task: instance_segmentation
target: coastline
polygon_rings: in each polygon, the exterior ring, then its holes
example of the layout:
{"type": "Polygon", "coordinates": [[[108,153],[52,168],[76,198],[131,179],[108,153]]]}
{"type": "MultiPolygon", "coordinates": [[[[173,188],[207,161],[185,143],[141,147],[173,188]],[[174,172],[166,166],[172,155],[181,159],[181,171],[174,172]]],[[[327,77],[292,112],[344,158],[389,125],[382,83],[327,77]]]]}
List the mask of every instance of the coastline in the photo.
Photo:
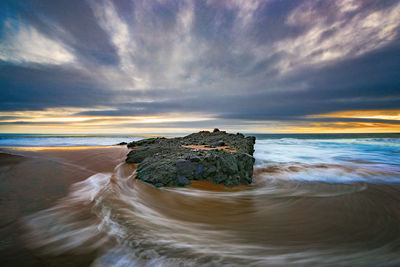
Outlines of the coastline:
{"type": "Polygon", "coordinates": [[[313,265],[343,261],[355,265],[378,265],[381,261],[395,265],[400,263],[397,246],[400,235],[399,220],[400,186],[398,174],[399,161],[395,156],[399,149],[398,140],[374,140],[330,141],[281,139],[259,139],[255,155],[258,161],[254,171],[254,181],[251,185],[229,188],[204,181],[195,181],[188,187],[167,187],[159,189],[134,178],[134,165],[123,163],[129,150],[124,146],[0,148],[0,210],[5,216],[0,217],[0,256],[6,266],[107,266],[122,264],[124,260],[133,264],[144,265],[154,258],[158,264],[173,264],[176,259],[189,265],[201,265],[205,256],[212,263],[245,265],[275,262],[277,266],[289,266],[303,263],[313,265]],[[165,239],[169,244],[157,242],[165,239]],[[254,250],[255,245],[262,250],[254,250]]]}
{"type": "MultiPolygon", "coordinates": [[[[0,147],[0,183],[1,187],[0,194],[0,211],[2,215],[0,219],[0,257],[7,266],[58,266],[62,265],[87,266],[93,261],[96,255],[82,255],[78,257],[71,255],[55,256],[43,255],[39,252],[26,247],[25,235],[26,231],[22,222],[25,217],[36,212],[53,207],[60,200],[68,195],[71,185],[80,182],[97,173],[112,173],[115,167],[124,161],[129,150],[126,146],[72,146],[68,147],[0,147]]],[[[217,185],[207,181],[193,181],[192,185],[187,187],[200,190],[219,191],[229,192],[250,189],[250,187],[242,185],[231,187],[227,187],[221,184],[217,185]]],[[[150,189],[143,183],[143,187],[150,189]]],[[[135,181],[141,184],[140,180],[135,181]]]]}
{"type": "Polygon", "coordinates": [[[2,215],[0,219],[0,257],[5,266],[53,266],[73,263],[74,266],[86,266],[92,261],[92,257],[73,259],[76,257],[41,257],[25,247],[24,232],[20,221],[23,217],[43,209],[50,208],[60,199],[68,194],[70,186],[75,183],[84,180],[95,173],[102,172],[112,172],[115,166],[124,159],[128,150],[125,146],[112,146],[102,147],[14,147],[0,148],[0,211],[2,215]]]}

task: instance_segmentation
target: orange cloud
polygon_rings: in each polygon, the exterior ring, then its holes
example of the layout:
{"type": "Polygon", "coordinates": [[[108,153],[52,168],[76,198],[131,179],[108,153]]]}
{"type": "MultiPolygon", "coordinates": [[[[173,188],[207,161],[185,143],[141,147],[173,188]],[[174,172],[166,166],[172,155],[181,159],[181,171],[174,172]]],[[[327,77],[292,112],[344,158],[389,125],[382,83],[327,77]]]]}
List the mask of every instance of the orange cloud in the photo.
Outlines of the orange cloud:
{"type": "Polygon", "coordinates": [[[88,110],[80,108],[61,108],[38,111],[0,112],[0,132],[7,133],[72,133],[76,134],[83,133],[142,133],[164,133],[191,132],[203,130],[201,122],[208,121],[211,127],[215,126],[222,127],[226,130],[231,132],[274,133],[374,133],[400,132],[400,110],[369,110],[345,111],[307,116],[307,121],[302,120],[294,121],[248,121],[244,122],[239,120],[225,124],[223,120],[218,120],[210,115],[202,114],[171,114],[144,116],[92,116],[74,115],[88,110]],[[181,123],[170,127],[166,127],[175,123],[181,123]],[[330,121],[323,121],[324,117],[330,121]],[[195,122],[200,123],[197,128],[195,122]]]}
{"type": "Polygon", "coordinates": [[[400,110],[357,110],[355,111],[347,111],[335,112],[331,113],[308,116],[310,118],[349,118],[370,119],[395,120],[400,120],[400,110]]]}
{"type": "Polygon", "coordinates": [[[286,127],[282,132],[291,133],[389,133],[400,132],[400,124],[382,123],[360,122],[313,122],[303,126],[286,127]]]}
{"type": "Polygon", "coordinates": [[[339,121],[321,122],[311,122],[304,125],[285,128],[285,132],[327,133],[377,133],[400,132],[400,124],[394,123],[393,121],[400,121],[400,110],[357,110],[353,111],[345,111],[322,114],[307,116],[310,119],[330,118],[334,120],[335,118],[339,121]],[[340,119],[357,119],[374,120],[372,121],[340,121],[340,119]]]}

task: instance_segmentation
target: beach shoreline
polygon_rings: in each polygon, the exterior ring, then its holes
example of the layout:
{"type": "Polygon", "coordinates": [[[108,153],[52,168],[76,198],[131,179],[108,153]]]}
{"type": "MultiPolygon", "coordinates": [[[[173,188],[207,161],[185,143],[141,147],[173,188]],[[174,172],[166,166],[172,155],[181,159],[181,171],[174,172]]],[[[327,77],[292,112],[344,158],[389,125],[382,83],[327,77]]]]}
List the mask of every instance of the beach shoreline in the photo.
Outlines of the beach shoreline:
{"type": "Polygon", "coordinates": [[[14,147],[0,148],[0,211],[2,215],[0,219],[0,257],[5,266],[53,266],[73,263],[76,266],[87,266],[92,261],[92,257],[86,259],[82,257],[74,260],[75,256],[67,257],[41,257],[25,247],[24,237],[25,231],[21,222],[24,217],[38,211],[52,207],[58,200],[66,196],[70,191],[70,185],[84,180],[96,173],[103,172],[112,172],[116,165],[123,161],[128,150],[125,146],[97,146],[95,147],[14,147]]]}
{"type": "Polygon", "coordinates": [[[172,265],[178,261],[190,265],[212,264],[217,262],[221,265],[267,265],[286,266],[302,264],[313,265],[330,265],[334,262],[345,262],[354,265],[379,265],[382,261],[397,266],[400,261],[398,257],[400,184],[397,154],[399,150],[398,139],[340,140],[260,139],[256,143],[254,179],[251,185],[228,188],[203,181],[193,181],[191,186],[156,188],[135,178],[135,165],[124,163],[129,149],[125,146],[113,146],[1,148],[0,153],[0,222],[0,257],[5,266],[109,266],[127,263],[144,265],[155,259],[156,263],[172,265]]]}

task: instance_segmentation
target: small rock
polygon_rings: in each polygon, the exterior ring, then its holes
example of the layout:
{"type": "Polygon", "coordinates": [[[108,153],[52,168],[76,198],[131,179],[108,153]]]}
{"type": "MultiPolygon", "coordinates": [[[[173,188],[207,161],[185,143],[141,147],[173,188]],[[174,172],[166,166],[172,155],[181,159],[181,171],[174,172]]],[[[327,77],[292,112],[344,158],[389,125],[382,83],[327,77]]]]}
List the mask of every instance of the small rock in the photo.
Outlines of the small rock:
{"type": "Polygon", "coordinates": [[[187,160],[188,160],[192,162],[199,162],[201,160],[198,156],[192,155],[188,157],[187,156],[187,160]]]}
{"type": "Polygon", "coordinates": [[[203,165],[200,164],[196,166],[195,171],[196,176],[200,176],[198,175],[202,174],[203,170],[203,165]]]}
{"type": "Polygon", "coordinates": [[[226,174],[224,174],[217,176],[213,177],[213,179],[212,180],[214,184],[219,184],[225,181],[228,177],[226,174]]]}
{"type": "Polygon", "coordinates": [[[206,170],[207,174],[207,175],[214,174],[215,173],[217,169],[216,166],[213,165],[211,166],[206,170]]]}
{"type": "Polygon", "coordinates": [[[127,145],[129,143],[125,142],[121,142],[116,145],[127,145]]]}
{"type": "Polygon", "coordinates": [[[212,146],[218,147],[223,146],[225,146],[225,142],[221,140],[219,141],[218,141],[212,144],[212,146]]]}
{"type": "Polygon", "coordinates": [[[175,162],[176,168],[178,174],[190,176],[192,174],[193,168],[192,164],[190,161],[182,159],[180,159],[175,162]]]}
{"type": "Polygon", "coordinates": [[[129,148],[131,148],[137,146],[137,143],[134,141],[133,141],[127,144],[128,149],[129,148]]]}
{"type": "Polygon", "coordinates": [[[186,177],[182,176],[177,176],[176,183],[177,186],[183,186],[190,185],[191,183],[186,177]]]}
{"type": "Polygon", "coordinates": [[[249,143],[254,144],[255,144],[255,141],[257,139],[253,136],[249,136],[245,138],[247,139],[249,143]]]}

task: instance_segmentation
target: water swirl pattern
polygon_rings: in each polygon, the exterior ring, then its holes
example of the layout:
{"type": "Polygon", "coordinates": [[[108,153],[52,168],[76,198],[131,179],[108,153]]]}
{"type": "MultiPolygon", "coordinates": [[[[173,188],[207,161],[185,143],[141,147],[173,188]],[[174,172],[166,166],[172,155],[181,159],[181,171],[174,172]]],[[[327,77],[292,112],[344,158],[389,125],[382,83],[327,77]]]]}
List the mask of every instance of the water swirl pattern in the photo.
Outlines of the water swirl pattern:
{"type": "Polygon", "coordinates": [[[279,138],[259,136],[256,143],[254,181],[251,186],[238,191],[221,191],[171,187],[158,189],[134,179],[135,167],[121,162],[112,173],[98,173],[72,186],[70,193],[53,207],[28,216],[22,221],[28,230],[29,245],[45,254],[53,255],[94,253],[93,266],[207,266],[307,266],[311,265],[328,266],[395,266],[400,264],[400,143],[398,138],[355,138],[351,139],[279,138]]]}

